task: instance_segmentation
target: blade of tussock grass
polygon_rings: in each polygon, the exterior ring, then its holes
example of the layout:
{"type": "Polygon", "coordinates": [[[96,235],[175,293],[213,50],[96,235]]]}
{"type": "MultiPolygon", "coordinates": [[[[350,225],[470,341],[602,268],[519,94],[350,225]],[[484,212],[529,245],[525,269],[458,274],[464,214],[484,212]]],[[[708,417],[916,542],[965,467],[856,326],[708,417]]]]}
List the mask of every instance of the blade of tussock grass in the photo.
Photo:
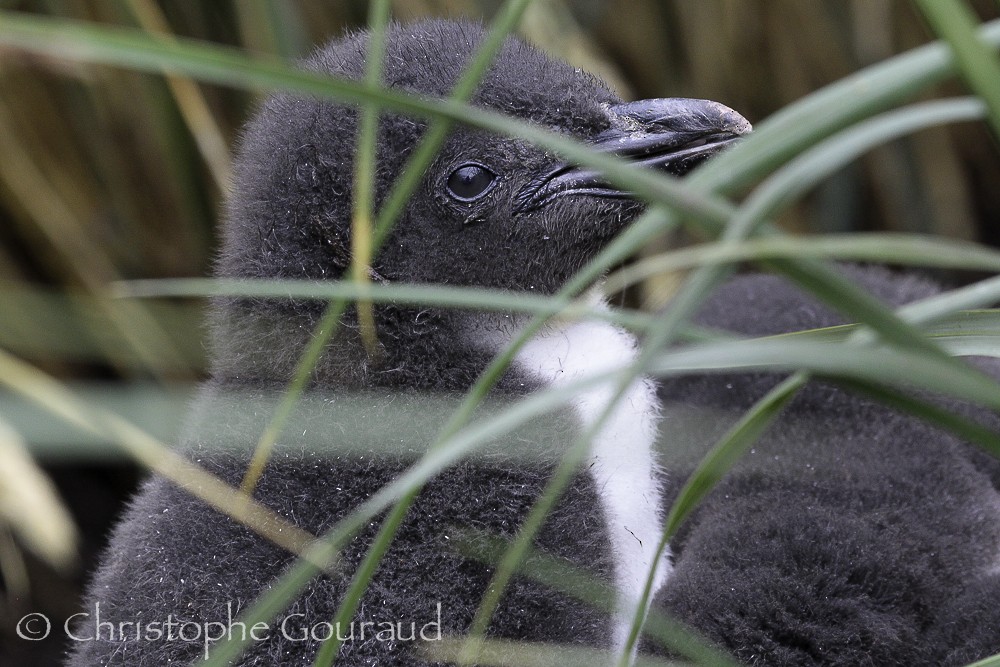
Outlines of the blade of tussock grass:
{"type": "MultiPolygon", "coordinates": [[[[3,155],[0,165],[0,177],[24,207],[31,211],[33,219],[39,222],[35,229],[53,249],[61,270],[71,283],[81,285],[94,295],[94,302],[106,322],[92,325],[95,331],[108,326],[113,327],[128,347],[128,352],[142,360],[144,370],[156,377],[163,377],[163,367],[183,367],[183,356],[177,352],[172,340],[165,335],[160,325],[139,303],[126,303],[114,308],[100,292],[104,284],[118,278],[119,274],[104,249],[86,234],[86,226],[41,170],[26,145],[8,130],[2,109],[0,109],[0,151],[3,155]]],[[[105,351],[108,359],[114,364],[119,357],[118,350],[109,346],[105,351]]]]}
{"type": "Polygon", "coordinates": [[[650,256],[611,274],[602,286],[605,294],[614,294],[658,274],[693,268],[709,264],[728,264],[790,258],[808,258],[986,271],[1000,271],[1000,252],[992,248],[973,243],[918,234],[865,232],[808,236],[777,236],[757,237],[741,242],[722,246],[712,243],[697,245],[650,256]]]}
{"type": "Polygon", "coordinates": [[[783,381],[755,404],[719,441],[706,455],[684,485],[668,513],[661,543],[663,547],[656,552],[659,558],[684,521],[699,504],[753,445],[809,380],[808,373],[799,371],[783,381]]]}
{"type": "MultiPolygon", "coordinates": [[[[365,105],[359,133],[359,149],[356,168],[356,179],[363,181],[361,193],[354,203],[368,221],[357,225],[358,212],[353,222],[352,245],[359,244],[352,253],[351,273],[356,284],[362,286],[363,293],[352,298],[358,305],[360,318],[370,320],[367,327],[372,330],[366,337],[366,347],[370,354],[375,353],[374,323],[370,316],[370,259],[382,244],[445,138],[451,123],[446,119],[433,117],[431,125],[404,167],[376,221],[373,230],[370,220],[374,215],[371,188],[374,170],[377,106],[365,105]]],[[[332,300],[315,332],[289,386],[288,394],[258,443],[257,452],[243,484],[244,489],[252,489],[255,479],[262,471],[268,452],[281,431],[283,423],[305,385],[314,363],[326,342],[333,335],[339,323],[339,314],[346,309],[346,301],[342,297],[332,300]]],[[[454,87],[450,99],[461,103],[470,99],[503,42],[519,20],[529,0],[507,1],[491,26],[482,44],[454,87]]],[[[376,95],[380,90],[378,83],[384,46],[377,43],[372,46],[377,55],[366,67],[366,89],[376,95]]],[[[383,42],[388,15],[387,7],[379,8],[372,4],[374,41],[383,42]]]]}
{"type": "MultiPolygon", "coordinates": [[[[136,461],[166,478],[285,549],[304,558],[312,557],[309,548],[315,538],[237,491],[125,420],[112,413],[82,403],[58,381],[0,349],[0,383],[44,408],[61,419],[87,432],[110,438],[136,461]]],[[[318,560],[313,565],[323,569],[331,564],[326,560],[318,560]]]]}
{"type": "MultiPolygon", "coordinates": [[[[166,391],[161,387],[140,383],[109,386],[98,383],[71,386],[71,390],[81,401],[102,411],[112,411],[163,440],[176,437],[187,403],[191,400],[192,385],[181,385],[166,391]]],[[[119,448],[98,435],[77,430],[70,427],[59,428],[36,409],[16,401],[4,401],[0,413],[23,434],[32,453],[48,460],[120,458],[122,453],[119,448]]],[[[922,332],[939,343],[943,349],[954,355],[996,356],[1000,347],[1000,310],[971,310],[936,316],[931,323],[919,325],[922,332]]],[[[797,340],[826,344],[840,344],[864,329],[859,325],[842,325],[750,340],[763,341],[797,340]]],[[[305,441],[317,454],[363,452],[378,446],[369,438],[359,438],[357,449],[350,443],[330,443],[317,434],[316,438],[305,441]]],[[[414,422],[429,411],[437,415],[445,415],[455,411],[457,401],[420,403],[412,405],[395,402],[397,416],[412,409],[414,422]]],[[[206,431],[204,444],[208,451],[245,450],[245,443],[235,439],[229,430],[206,431]]],[[[359,407],[350,394],[340,394],[338,405],[324,408],[323,414],[330,424],[351,423],[350,414],[359,407]]],[[[234,405],[245,406],[252,401],[256,411],[263,413],[284,399],[284,394],[262,397],[237,392],[225,398],[234,405]]],[[[390,443],[413,434],[413,424],[402,417],[401,430],[385,430],[384,437],[390,443]]],[[[324,423],[311,416],[309,429],[311,434],[324,423]]],[[[420,431],[431,442],[437,433],[420,431]]],[[[211,420],[223,423],[224,412],[211,420]]],[[[390,446],[385,451],[389,453],[399,453],[390,446]]],[[[383,424],[382,429],[393,429],[391,424],[383,424]]],[[[356,400],[365,400],[364,394],[358,394],[356,400]]],[[[306,415],[295,414],[299,420],[306,415]]]]}
{"type": "Polygon", "coordinates": [[[69,572],[76,559],[79,540],[79,535],[72,517],[61,500],[55,486],[30,456],[21,435],[4,420],[0,418],[0,460],[4,461],[0,469],[0,515],[5,518],[4,530],[9,526],[31,550],[58,571],[69,572]]]}
{"type": "MultiPolygon", "coordinates": [[[[751,230],[763,227],[766,234],[775,234],[774,229],[765,223],[787,208],[818,183],[874,147],[931,126],[959,121],[980,119],[986,111],[983,103],[970,97],[914,105],[886,113],[834,134],[804,150],[768,177],[748,198],[729,222],[726,243],[716,246],[716,252],[726,252],[730,244],[738,241],[736,237],[747,235],[733,230],[746,227],[751,230]]],[[[799,274],[804,267],[807,273],[815,273],[808,262],[794,271],[799,274]]],[[[791,266],[787,261],[773,264],[778,267],[791,266]]],[[[699,171],[690,177],[696,181],[700,175],[699,171]]],[[[891,333],[891,325],[886,333],[891,333]]]]}
{"type": "MultiPolygon", "coordinates": [[[[323,549],[324,558],[332,559],[353,535],[383,511],[424,484],[432,477],[483,444],[506,434],[530,420],[548,413],[569,403],[579,392],[608,381],[613,374],[607,373],[594,376],[565,387],[537,392],[530,397],[516,401],[500,414],[473,424],[431,447],[425,456],[357,507],[354,512],[342,519],[319,539],[317,549],[323,549]]],[[[252,625],[258,622],[268,622],[283,610],[319,570],[309,560],[299,560],[240,617],[241,621],[252,625]]],[[[237,656],[247,642],[236,637],[222,641],[213,647],[205,667],[222,667],[237,656]]]]}
{"type": "MultiPolygon", "coordinates": [[[[166,75],[167,84],[187,127],[195,141],[197,147],[214,180],[216,186],[220,192],[227,192],[232,179],[230,163],[231,159],[224,135],[216,121],[206,100],[195,82],[188,78],[166,75]]],[[[164,39],[173,39],[167,20],[159,6],[151,0],[127,0],[126,5],[143,29],[164,39]]]]}
{"type": "Polygon", "coordinates": [[[978,21],[967,3],[960,0],[914,0],[930,27],[946,42],[953,53],[959,69],[959,75],[982,100],[989,111],[988,118],[995,138],[1000,138],[1000,66],[995,53],[979,41],[976,32],[978,21]]]}
{"type": "MultiPolygon", "coordinates": [[[[622,309],[600,310],[586,303],[570,301],[568,297],[557,299],[535,295],[518,295],[509,292],[440,286],[374,285],[371,294],[374,301],[412,305],[420,304],[446,308],[460,308],[550,316],[557,313],[568,320],[585,318],[614,323],[637,332],[647,331],[654,321],[650,315],[622,309]]],[[[301,281],[273,281],[184,279],[119,283],[119,288],[128,294],[136,296],[251,296],[259,298],[327,299],[333,296],[345,299],[353,298],[360,292],[352,283],[331,281],[320,284],[301,281]]],[[[965,309],[974,309],[1000,302],[1000,279],[991,278],[902,307],[896,314],[906,322],[928,322],[928,317],[920,314],[926,310],[943,315],[965,309]]],[[[715,263],[716,259],[735,260],[742,258],[761,259],[769,257],[772,249],[781,249],[782,254],[815,254],[824,255],[827,247],[835,248],[841,245],[840,239],[787,239],[773,245],[769,241],[779,241],[779,236],[757,244],[751,241],[734,247],[746,249],[746,253],[716,253],[707,245],[703,263],[715,263]],[[759,255],[755,252],[758,247],[764,251],[759,255]]],[[[926,258],[937,266],[967,269],[987,269],[996,263],[997,252],[985,249],[958,247],[953,256],[948,244],[943,244],[940,258],[926,258]]],[[[917,237],[918,251],[913,255],[907,254],[910,244],[907,238],[898,253],[891,249],[886,255],[899,261],[912,260],[915,265],[923,265],[924,250],[931,250],[933,246],[923,246],[924,239],[917,237]]],[[[868,244],[858,243],[858,254],[864,257],[875,252],[868,244]]],[[[848,258],[858,258],[853,252],[846,252],[848,258]]],[[[855,244],[846,239],[849,251],[855,244]]]]}
{"type": "MultiPolygon", "coordinates": [[[[339,324],[341,317],[349,304],[345,298],[330,302],[316,326],[314,332],[296,364],[292,379],[284,392],[267,425],[261,433],[240,485],[241,490],[247,497],[252,497],[254,489],[262,474],[276,444],[283,430],[326,347],[327,343],[339,324]]],[[[366,292],[365,288],[355,283],[349,283],[362,293],[366,292]]]]}
{"type": "MultiPolygon", "coordinates": [[[[371,265],[375,250],[373,242],[374,192],[376,164],[377,128],[380,110],[377,104],[369,102],[361,105],[358,126],[358,137],[355,154],[351,198],[352,207],[350,231],[351,249],[351,263],[348,272],[352,280],[365,291],[371,284],[371,265]]],[[[369,31],[363,80],[365,86],[372,91],[380,90],[385,49],[385,32],[389,20],[390,4],[387,0],[373,0],[369,5],[368,25],[369,31]]],[[[355,305],[358,319],[360,337],[369,356],[376,356],[378,352],[377,335],[371,301],[363,297],[357,300],[355,305]]],[[[330,304],[330,310],[334,309],[336,304],[330,304]]]]}
{"type": "MultiPolygon", "coordinates": [[[[509,312],[532,314],[560,315],[570,318],[584,317],[619,323],[624,326],[642,328],[648,325],[649,317],[636,311],[622,310],[603,312],[586,303],[574,300],[572,296],[546,296],[480,288],[457,287],[444,285],[375,284],[363,289],[349,281],[331,281],[317,282],[285,280],[167,279],[122,282],[115,285],[120,294],[132,296],[245,296],[258,298],[323,300],[334,298],[352,300],[366,295],[378,303],[474,309],[490,312],[509,312]]],[[[587,274],[590,280],[580,282],[591,283],[596,277],[587,274]]],[[[573,293],[583,290],[584,285],[578,287],[573,293]]]]}
{"type": "MultiPolygon", "coordinates": [[[[997,356],[1000,352],[1000,348],[995,347],[1000,333],[1000,310],[995,309],[958,311],[936,319],[932,322],[918,324],[919,328],[928,338],[939,341],[941,347],[946,350],[953,356],[997,356]]],[[[748,340],[803,340],[829,342],[834,343],[851,340],[857,343],[871,341],[871,337],[860,335],[869,333],[862,325],[848,324],[831,327],[788,333],[748,340]]]]}
{"type": "MultiPolygon", "coordinates": [[[[818,90],[783,108],[755,126],[753,134],[703,166],[688,178],[688,182],[725,194],[735,192],[831,134],[913,97],[957,73],[957,67],[948,46],[942,42],[935,42],[909,51],[858,71],[818,90]]],[[[995,50],[1000,44],[1000,21],[992,21],[978,28],[978,37],[995,50]]]]}
{"type": "MultiPolygon", "coordinates": [[[[747,200],[733,220],[727,234],[734,229],[744,227],[752,229],[763,226],[765,221],[800,196],[820,179],[872,147],[892,138],[929,125],[961,119],[974,118],[983,114],[982,104],[974,100],[953,100],[905,108],[870,120],[842,132],[796,157],[766,180],[747,200]]],[[[812,260],[783,260],[770,262],[771,266],[783,272],[802,287],[838,309],[878,330],[878,335],[903,345],[922,347],[934,354],[933,346],[916,339],[904,324],[891,316],[883,316],[883,308],[847,281],[812,260]]]]}
{"type": "MultiPolygon", "coordinates": [[[[377,103],[385,110],[433,119],[437,117],[477,127],[503,135],[521,138],[548,149],[574,162],[600,170],[612,183],[649,201],[662,202],[697,219],[707,219],[722,224],[730,210],[714,198],[683,187],[678,180],[641,168],[621,158],[594,151],[582,143],[498,113],[450,99],[422,98],[392,89],[371,90],[359,81],[335,78],[297,69],[279,60],[259,56],[251,59],[238,50],[179,38],[171,43],[158,42],[137,31],[0,11],[0,44],[43,55],[122,66],[132,69],[155,72],[170,71],[231,87],[285,90],[307,94],[351,104],[377,103]]],[[[1000,26],[998,22],[997,39],[1000,43],[1000,26]]]]}
{"type": "Polygon", "coordinates": [[[915,322],[933,323],[941,318],[962,310],[976,309],[1000,303],[1000,276],[980,281],[976,283],[941,293],[913,303],[902,306],[897,312],[900,316],[908,321],[915,322]]]}
{"type": "MultiPolygon", "coordinates": [[[[581,601],[596,609],[609,612],[614,611],[614,590],[610,584],[560,558],[556,558],[543,552],[532,550],[527,556],[519,575],[538,582],[581,601]]],[[[651,609],[643,632],[664,646],[696,664],[717,667],[734,667],[736,663],[729,656],[708,644],[694,633],[655,609],[651,609]]],[[[497,536],[476,531],[457,530],[453,536],[455,548],[464,556],[494,567],[498,565],[510,544],[509,540],[497,536]]]]}
{"type": "MultiPolygon", "coordinates": [[[[379,108],[371,103],[362,105],[358,126],[358,139],[354,164],[351,230],[351,264],[347,272],[360,294],[355,300],[362,341],[369,356],[377,353],[377,342],[371,300],[367,298],[373,253],[371,225],[376,152],[376,136],[379,108]]],[[[258,441],[241,484],[242,491],[250,497],[263,471],[287,420],[306,385],[328,342],[339,327],[341,317],[349,306],[347,300],[333,298],[327,306],[297,364],[285,393],[258,441]]],[[[379,90],[385,47],[385,31],[389,16],[389,3],[385,0],[378,0],[370,4],[370,35],[363,82],[368,89],[379,90]]]]}
{"type": "MultiPolygon", "coordinates": [[[[613,658],[613,654],[607,650],[589,649],[576,646],[511,641],[507,640],[484,640],[474,663],[466,661],[462,655],[464,640],[460,638],[444,638],[440,641],[428,642],[423,651],[427,658],[436,662],[461,665],[478,665],[482,667],[549,667],[553,665],[572,665],[576,667],[606,667],[613,658]]],[[[683,667],[687,664],[640,656],[632,663],[636,667],[683,667]]]]}
{"type": "MultiPolygon", "coordinates": [[[[727,215],[699,190],[735,191],[799,151],[853,121],[878,112],[955,72],[947,47],[939,43],[925,46],[861,71],[791,105],[758,127],[754,135],[709,163],[687,180],[698,187],[683,189],[671,180],[647,173],[606,155],[593,153],[577,143],[491,113],[446,100],[424,100],[389,90],[371,92],[358,82],[326,78],[294,69],[271,59],[250,60],[230,49],[183,41],[169,45],[154,43],[130,31],[2,12],[0,16],[0,43],[27,51],[88,62],[100,62],[149,71],[176,71],[224,85],[252,88],[271,87],[333,97],[349,103],[376,101],[385,108],[427,117],[435,115],[528,140],[555,151],[572,160],[602,171],[616,185],[626,184],[641,198],[668,204],[710,225],[721,225],[727,215]]],[[[1000,21],[984,26],[981,34],[993,47],[1000,43],[1000,21]]]]}
{"type": "MultiPolygon", "coordinates": [[[[655,273],[716,264],[730,264],[800,257],[861,261],[927,267],[982,271],[1000,271],[1000,251],[970,242],[945,240],[916,234],[888,233],[861,233],[795,237],[781,236],[760,237],[725,245],[703,244],[657,255],[615,272],[601,285],[605,293],[614,293],[655,273]]],[[[115,284],[112,291],[119,296],[152,298],[242,296],[281,299],[353,299],[362,297],[362,290],[349,281],[251,280],[205,279],[195,278],[124,281],[115,284]]],[[[376,302],[528,313],[551,312],[552,297],[495,290],[437,285],[374,285],[364,292],[376,302]]],[[[603,311],[581,302],[567,302],[560,314],[568,318],[584,317],[613,322],[640,330],[648,326],[648,318],[637,312],[626,309],[603,311]]]]}

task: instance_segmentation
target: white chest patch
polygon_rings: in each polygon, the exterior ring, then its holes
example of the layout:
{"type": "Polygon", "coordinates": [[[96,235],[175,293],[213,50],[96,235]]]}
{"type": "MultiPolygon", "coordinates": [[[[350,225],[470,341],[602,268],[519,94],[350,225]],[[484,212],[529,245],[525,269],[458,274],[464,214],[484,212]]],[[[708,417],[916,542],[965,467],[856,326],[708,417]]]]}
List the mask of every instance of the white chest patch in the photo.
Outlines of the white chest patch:
{"type": "MultiPolygon", "coordinates": [[[[635,612],[662,533],[661,497],[657,480],[657,464],[654,446],[659,418],[659,408],[653,382],[641,377],[631,384],[597,432],[591,444],[588,468],[598,492],[615,562],[618,619],[615,625],[614,646],[622,647],[626,641],[631,620],[635,612]]],[[[636,340],[628,333],[608,323],[590,321],[549,327],[538,334],[521,349],[514,361],[519,370],[550,386],[567,385],[584,378],[624,367],[636,359],[636,340]]],[[[572,405],[583,430],[591,429],[614,396],[613,380],[577,394],[572,405]]],[[[670,567],[667,555],[657,568],[654,591],[665,583],[670,567]]]]}

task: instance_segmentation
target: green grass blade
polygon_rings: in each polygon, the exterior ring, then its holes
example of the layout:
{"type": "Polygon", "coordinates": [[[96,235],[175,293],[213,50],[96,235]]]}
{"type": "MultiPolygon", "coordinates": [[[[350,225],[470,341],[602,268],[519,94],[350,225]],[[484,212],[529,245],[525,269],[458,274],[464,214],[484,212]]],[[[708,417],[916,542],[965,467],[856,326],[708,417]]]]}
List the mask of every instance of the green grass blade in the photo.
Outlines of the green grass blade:
{"type": "MultiPolygon", "coordinates": [[[[1000,347],[996,347],[997,337],[1000,333],[1000,310],[993,309],[956,311],[945,314],[936,314],[933,319],[918,323],[921,332],[929,338],[936,339],[952,356],[997,356],[1000,352],[1000,347]],[[985,348],[981,352],[971,353],[960,348],[963,343],[982,338],[985,348]]],[[[803,340],[838,343],[850,340],[856,343],[871,342],[872,338],[859,335],[866,332],[862,326],[854,324],[847,324],[762,337],[754,340],[803,340]]]]}
{"type": "MultiPolygon", "coordinates": [[[[528,421],[561,407],[571,401],[579,392],[609,380],[614,374],[610,373],[592,377],[565,387],[542,391],[515,402],[500,414],[469,426],[441,442],[432,446],[425,456],[357,507],[354,512],[342,519],[317,541],[319,553],[326,563],[360,529],[393,504],[421,487],[429,479],[457,461],[482,444],[504,435],[528,421]]],[[[299,560],[279,579],[272,590],[239,619],[249,626],[259,622],[269,622],[286,607],[319,570],[310,560],[299,560]]],[[[238,656],[246,642],[236,636],[214,646],[204,667],[223,667],[238,656]]],[[[316,561],[320,556],[313,556],[312,561],[316,561]]]]}
{"type": "MultiPolygon", "coordinates": [[[[459,638],[446,638],[427,644],[424,652],[427,658],[437,664],[477,665],[481,667],[550,667],[554,665],[573,665],[573,667],[606,667],[614,657],[609,651],[585,648],[573,645],[546,644],[505,640],[486,640],[482,643],[481,652],[474,663],[469,662],[463,657],[464,641],[459,638]]],[[[633,663],[635,667],[685,667],[686,663],[669,662],[654,658],[641,656],[633,663]]]]}
{"type": "Polygon", "coordinates": [[[646,258],[612,274],[603,286],[606,293],[612,294],[659,274],[711,264],[728,264],[794,258],[830,259],[981,271],[1000,271],[1000,251],[990,247],[964,241],[918,234],[865,232],[809,236],[764,236],[724,245],[712,243],[686,247],[646,258]]]}
{"type": "Polygon", "coordinates": [[[1000,276],[986,279],[973,284],[941,293],[901,307],[897,312],[900,317],[910,322],[921,323],[929,323],[962,310],[982,308],[1000,303],[1000,276]]]}
{"type": "MultiPolygon", "coordinates": [[[[338,299],[330,302],[316,327],[296,365],[292,378],[272,416],[254,448],[252,457],[241,483],[241,491],[249,497],[253,495],[254,490],[263,472],[275,445],[287,422],[296,404],[305,389],[315,367],[325,350],[327,344],[339,325],[340,319],[348,304],[347,299],[338,299]]],[[[364,286],[357,286],[360,291],[365,291],[364,286]]]]}
{"type": "MultiPolygon", "coordinates": [[[[367,297],[371,284],[371,265],[376,248],[374,220],[374,196],[379,108],[373,102],[362,106],[354,170],[354,186],[352,192],[351,257],[350,273],[353,281],[364,292],[365,297],[356,301],[360,336],[368,355],[375,356],[379,352],[372,301],[367,297]]],[[[390,1],[376,0],[369,4],[369,35],[365,67],[365,84],[373,91],[381,86],[381,75],[385,53],[385,35],[390,13],[390,1]]],[[[333,621],[333,627],[340,627],[353,617],[352,598],[359,600],[366,586],[357,575],[333,621]]],[[[330,638],[322,643],[313,663],[313,667],[327,667],[333,664],[340,647],[339,633],[333,633],[330,638]]],[[[374,571],[384,551],[379,551],[377,541],[361,566],[361,573],[368,567],[374,571]],[[367,563],[375,555],[374,565],[367,563]]],[[[304,355],[301,367],[311,372],[319,361],[321,352],[330,336],[324,336],[324,345],[317,350],[315,355],[304,355]]],[[[324,323],[332,329],[333,322],[324,323]]],[[[333,301],[327,312],[333,309],[333,301]]],[[[339,321],[340,312],[334,318],[339,321]]]]}
{"type": "Polygon", "coordinates": [[[949,357],[932,342],[923,337],[911,326],[898,317],[882,303],[830,267],[812,260],[776,260],[771,263],[796,283],[835,309],[873,329],[879,338],[889,343],[922,351],[930,355],[937,356],[942,363],[954,365],[957,370],[960,364],[949,357]]]}
{"type": "Polygon", "coordinates": [[[678,180],[648,169],[643,169],[620,157],[594,151],[581,142],[480,107],[473,107],[452,99],[429,99],[386,88],[371,90],[361,82],[327,76],[294,68],[280,60],[260,56],[249,58],[239,50],[182,39],[163,44],[140,32],[79,22],[0,11],[0,44],[39,54],[86,62],[95,62],[152,72],[175,72],[226,86],[253,89],[282,89],[354,104],[376,103],[384,109],[431,119],[439,117],[492,131],[502,135],[521,138],[548,149],[569,160],[601,171],[611,183],[635,193],[638,197],[674,208],[693,218],[721,224],[731,211],[725,202],[685,187],[678,180]]]}
{"type": "Polygon", "coordinates": [[[593,269],[569,287],[577,287],[554,297],[480,288],[469,288],[440,285],[374,284],[364,291],[351,281],[332,281],[316,282],[292,280],[174,279],[119,282],[115,287],[121,295],[154,297],[174,297],[241,296],[259,298],[328,300],[332,298],[355,299],[366,295],[375,302],[481,310],[485,312],[505,312],[535,314],[547,317],[557,314],[569,318],[585,317],[618,323],[629,328],[643,329],[649,325],[650,317],[637,311],[621,310],[604,312],[587,303],[573,301],[572,296],[592,281],[599,268],[596,264],[593,269]]]}
{"type": "MultiPolygon", "coordinates": [[[[584,602],[593,608],[609,612],[614,611],[615,590],[609,584],[559,558],[534,550],[529,553],[519,574],[584,602]]],[[[654,608],[650,610],[645,633],[663,645],[696,664],[717,667],[734,667],[736,663],[729,657],[692,632],[654,608]]],[[[507,540],[496,536],[476,532],[460,534],[455,545],[464,556],[495,567],[500,563],[504,553],[511,543],[507,540]]]]}
{"type": "Polygon", "coordinates": [[[995,137],[1000,137],[1000,65],[995,54],[987,46],[980,42],[977,33],[978,21],[968,4],[959,0],[914,0],[917,6],[934,31],[945,40],[953,53],[961,76],[972,90],[982,99],[989,110],[988,118],[995,137]]]}
{"type": "Polygon", "coordinates": [[[737,217],[741,220],[746,219],[759,222],[777,215],[824,179],[876,147],[927,128],[959,122],[980,120],[987,112],[982,102],[974,98],[956,98],[915,104],[881,114],[836,133],[799,154],[773,173],[748,198],[737,217]]]}
{"type": "MultiPolygon", "coordinates": [[[[954,74],[958,68],[947,45],[939,42],[921,47],[858,71],[785,107],[764,121],[756,124],[754,132],[740,143],[700,168],[689,180],[699,187],[723,193],[735,192],[842,128],[890,108],[954,74]]],[[[1000,21],[993,21],[981,28],[977,35],[991,48],[996,49],[1000,43],[1000,21]]]]}
{"type": "MultiPolygon", "coordinates": [[[[403,169],[379,215],[376,227],[375,248],[380,247],[391,230],[424,175],[426,169],[432,163],[452,124],[448,118],[440,117],[433,120],[425,135],[403,169]]],[[[532,0],[507,0],[491,24],[490,29],[475,55],[452,90],[450,100],[459,103],[468,103],[506,38],[515,28],[532,0]]]]}
{"type": "MultiPolygon", "coordinates": [[[[349,272],[353,281],[364,291],[371,284],[371,265],[375,252],[373,223],[374,213],[374,196],[379,108],[377,104],[369,102],[361,106],[353,174],[351,236],[351,263],[349,272]]],[[[369,31],[363,83],[369,90],[376,91],[380,90],[385,47],[385,33],[389,19],[390,7],[388,0],[373,0],[369,5],[369,31]]],[[[356,302],[359,330],[364,346],[369,356],[376,356],[378,345],[372,303],[365,297],[356,302]]]]}
{"type": "MultiPolygon", "coordinates": [[[[58,381],[1,350],[0,351],[0,383],[42,407],[55,416],[88,432],[110,438],[138,462],[184,488],[210,505],[256,531],[263,537],[295,554],[305,555],[313,537],[237,491],[125,420],[109,412],[97,410],[93,406],[82,403],[58,381]]],[[[325,567],[327,563],[323,562],[313,566],[325,567]]]]}
{"type": "Polygon", "coordinates": [[[687,481],[670,510],[665,524],[664,537],[658,548],[657,557],[661,555],[683,522],[700,502],[705,497],[773,422],[809,379],[807,372],[798,372],[785,380],[757,402],[719,441],[704,458],[687,481]]]}
{"type": "MultiPolygon", "coordinates": [[[[680,526],[694,509],[773,422],[809,379],[808,373],[798,372],[782,382],[754,405],[728,433],[724,435],[705,457],[682,488],[668,514],[663,534],[656,547],[654,562],[660,561],[680,526]]],[[[633,646],[637,640],[642,627],[642,619],[637,615],[633,620],[627,646],[633,646]]],[[[648,600],[654,593],[655,572],[649,571],[642,596],[648,600]]]]}
{"type": "Polygon", "coordinates": [[[1000,453],[1000,434],[980,424],[955,414],[934,404],[888,386],[842,379],[836,379],[835,383],[853,392],[873,399],[896,410],[908,412],[922,419],[951,431],[968,442],[973,443],[994,454],[1000,453]]]}
{"type": "Polygon", "coordinates": [[[964,372],[937,356],[906,348],[864,347],[856,345],[783,340],[752,340],[695,346],[663,353],[650,369],[650,373],[659,376],[669,376],[694,372],[733,372],[754,370],[772,372],[807,370],[826,377],[856,379],[878,384],[889,383],[924,389],[1000,410],[1000,385],[970,367],[964,372]]]}

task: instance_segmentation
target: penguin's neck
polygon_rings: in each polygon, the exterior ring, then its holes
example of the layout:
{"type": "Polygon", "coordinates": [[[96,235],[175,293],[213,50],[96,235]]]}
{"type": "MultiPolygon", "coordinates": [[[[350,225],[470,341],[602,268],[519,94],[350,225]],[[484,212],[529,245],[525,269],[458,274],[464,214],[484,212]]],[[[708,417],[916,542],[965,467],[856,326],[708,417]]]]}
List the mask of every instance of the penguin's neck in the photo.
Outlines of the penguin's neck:
{"type": "MultiPolygon", "coordinates": [[[[615,565],[615,581],[618,598],[614,645],[621,648],[624,644],[662,533],[661,501],[658,466],[654,449],[659,418],[659,408],[654,385],[649,379],[640,377],[631,383],[599,426],[598,421],[614,399],[617,380],[613,379],[579,392],[571,405],[583,433],[597,428],[591,441],[587,468],[597,491],[615,565]]],[[[544,386],[567,386],[586,378],[626,367],[637,358],[637,341],[631,334],[607,322],[583,321],[548,326],[526,343],[518,353],[514,363],[516,370],[544,386]]],[[[657,567],[654,592],[666,579],[670,565],[666,557],[657,567]]],[[[608,308],[602,300],[595,298],[593,303],[600,308],[608,308]]]]}

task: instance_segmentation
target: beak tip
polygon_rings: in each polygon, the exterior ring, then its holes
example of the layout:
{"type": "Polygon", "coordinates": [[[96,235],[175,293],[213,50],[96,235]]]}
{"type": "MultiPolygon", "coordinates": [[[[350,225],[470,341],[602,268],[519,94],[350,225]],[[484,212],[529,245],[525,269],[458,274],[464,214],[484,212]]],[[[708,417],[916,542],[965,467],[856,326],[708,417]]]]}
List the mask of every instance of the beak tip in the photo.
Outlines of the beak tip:
{"type": "Polygon", "coordinates": [[[724,131],[738,136],[748,134],[753,130],[752,125],[740,114],[734,110],[720,103],[714,102],[710,102],[710,104],[718,114],[718,127],[724,131]]]}

